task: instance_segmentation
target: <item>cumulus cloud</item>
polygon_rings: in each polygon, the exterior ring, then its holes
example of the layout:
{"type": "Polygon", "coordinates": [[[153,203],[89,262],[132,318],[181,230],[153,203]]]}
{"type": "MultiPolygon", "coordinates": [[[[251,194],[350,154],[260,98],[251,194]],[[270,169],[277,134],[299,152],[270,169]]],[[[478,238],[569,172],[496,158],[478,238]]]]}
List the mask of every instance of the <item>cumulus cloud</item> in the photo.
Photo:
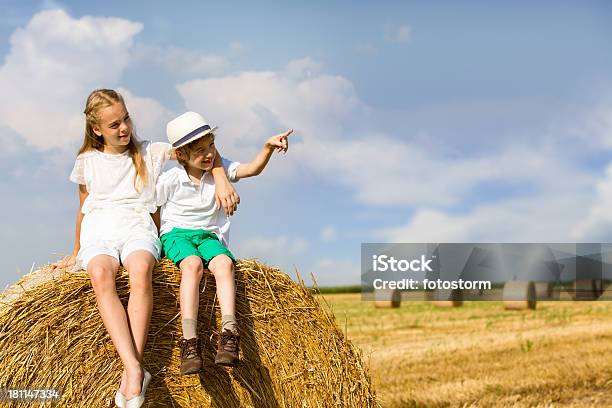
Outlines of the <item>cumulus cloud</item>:
{"type": "Polygon", "coordinates": [[[572,193],[563,195],[530,197],[526,198],[507,200],[493,204],[482,204],[465,213],[457,214],[429,208],[420,208],[405,224],[379,230],[374,234],[382,240],[390,242],[573,242],[575,237],[572,233],[573,226],[584,214],[584,199],[572,193]]]}
{"type": "MultiPolygon", "coordinates": [[[[219,75],[225,73],[228,69],[230,64],[227,58],[223,56],[206,53],[202,51],[173,46],[165,47],[147,46],[141,45],[135,51],[135,59],[146,64],[154,64],[162,67],[167,71],[174,75],[186,76],[191,77],[199,75],[209,76],[210,75],[219,75]]],[[[240,49],[239,43],[234,43],[230,48],[231,52],[237,52],[236,50],[240,49]]]]}
{"type": "Polygon", "coordinates": [[[82,132],[82,113],[85,97],[91,89],[115,84],[130,61],[129,51],[133,43],[134,36],[142,30],[142,24],[119,18],[85,16],[76,20],[62,10],[45,10],[34,15],[25,27],[17,30],[10,36],[10,50],[0,70],[0,125],[8,127],[24,137],[29,144],[38,148],[61,147],[79,140],[82,132]]]}
{"type": "MultiPolygon", "coordinates": [[[[339,259],[323,258],[316,262],[312,267],[311,271],[319,285],[325,286],[342,285],[355,284],[360,281],[361,273],[360,265],[359,264],[349,260],[339,259]]],[[[308,281],[310,281],[309,276],[303,277],[308,281]]]]}
{"type": "MultiPolygon", "coordinates": [[[[179,84],[177,88],[188,109],[200,112],[210,121],[220,126],[219,134],[222,139],[223,150],[233,157],[243,157],[253,154],[261,145],[266,137],[290,127],[303,139],[322,140],[341,137],[345,124],[350,123],[364,106],[359,99],[351,82],[342,77],[321,73],[317,74],[320,64],[308,59],[290,62],[286,69],[280,72],[264,71],[249,71],[227,76],[207,79],[196,79],[179,84]]],[[[292,147],[292,151],[299,152],[292,147]]]]}
{"type": "Polygon", "coordinates": [[[322,67],[322,63],[314,60],[310,57],[306,57],[301,59],[291,61],[287,66],[285,71],[289,78],[296,79],[310,78],[314,75],[320,74],[322,67]]]}
{"type": "Polygon", "coordinates": [[[178,115],[164,106],[157,99],[136,96],[130,91],[124,88],[118,88],[118,90],[123,96],[131,117],[136,128],[137,134],[140,140],[146,140],[163,141],[167,142],[166,129],[166,123],[178,115]]]}
{"type": "Polygon", "coordinates": [[[541,138],[523,137],[513,143],[509,136],[503,144],[482,150],[473,147],[449,156],[442,140],[432,143],[421,143],[417,132],[395,128],[395,135],[378,129],[373,109],[360,100],[352,83],[345,78],[322,72],[322,65],[308,57],[290,62],[286,68],[278,72],[265,71],[247,72],[215,78],[187,81],[177,87],[188,109],[201,112],[214,123],[220,126],[220,144],[229,157],[248,157],[254,153],[266,136],[292,126],[303,142],[291,145],[290,160],[282,160],[280,175],[291,174],[293,167],[308,168],[311,172],[350,188],[359,202],[368,205],[402,205],[440,209],[451,208],[469,200],[478,202],[471,197],[483,183],[502,183],[518,190],[541,192],[548,191],[561,180],[567,185],[582,186],[591,181],[589,174],[579,168],[556,143],[555,137],[547,134],[537,135],[541,138]]]}
{"type": "Polygon", "coordinates": [[[237,243],[237,248],[236,253],[240,253],[242,257],[252,257],[264,260],[272,260],[279,259],[279,253],[283,256],[295,256],[304,253],[310,244],[304,238],[283,236],[273,237],[263,237],[259,236],[250,238],[242,242],[237,243]]]}
{"type": "Polygon", "coordinates": [[[604,176],[595,184],[594,199],[586,201],[583,208],[585,213],[572,228],[571,233],[573,238],[577,240],[592,242],[609,242],[612,238],[612,213],[610,210],[610,203],[612,203],[612,163],[607,168],[604,176]],[[592,204],[588,205],[589,201],[592,204]]]}

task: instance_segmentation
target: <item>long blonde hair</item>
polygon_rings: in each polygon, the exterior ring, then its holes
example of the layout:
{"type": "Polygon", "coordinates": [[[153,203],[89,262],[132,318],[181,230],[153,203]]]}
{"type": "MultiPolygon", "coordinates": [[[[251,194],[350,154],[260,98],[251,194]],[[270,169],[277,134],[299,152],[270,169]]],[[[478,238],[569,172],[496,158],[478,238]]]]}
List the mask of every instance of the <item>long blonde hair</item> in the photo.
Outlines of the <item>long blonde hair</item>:
{"type": "MultiPolygon", "coordinates": [[[[117,103],[121,103],[125,107],[123,97],[116,91],[109,89],[97,89],[90,93],[87,99],[84,113],[86,117],[85,124],[84,140],[78,154],[91,150],[103,151],[104,142],[103,137],[95,134],[93,127],[100,124],[99,113],[101,109],[109,107],[117,103]]],[[[136,175],[134,181],[134,187],[140,191],[139,184],[144,187],[147,183],[147,170],[134,129],[132,128],[128,150],[136,171],[136,175]],[[140,183],[136,182],[140,179],[140,183]]]]}

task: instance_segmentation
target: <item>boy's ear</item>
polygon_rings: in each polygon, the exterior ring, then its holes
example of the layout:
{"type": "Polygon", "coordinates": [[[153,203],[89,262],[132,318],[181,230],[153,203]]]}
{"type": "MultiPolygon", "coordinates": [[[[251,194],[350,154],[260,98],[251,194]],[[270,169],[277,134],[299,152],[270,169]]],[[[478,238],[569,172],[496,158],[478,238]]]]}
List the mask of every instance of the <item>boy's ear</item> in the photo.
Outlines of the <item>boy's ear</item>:
{"type": "Polygon", "coordinates": [[[186,156],[184,151],[180,150],[174,150],[174,154],[177,160],[181,160],[185,161],[189,159],[184,156],[186,156]]]}

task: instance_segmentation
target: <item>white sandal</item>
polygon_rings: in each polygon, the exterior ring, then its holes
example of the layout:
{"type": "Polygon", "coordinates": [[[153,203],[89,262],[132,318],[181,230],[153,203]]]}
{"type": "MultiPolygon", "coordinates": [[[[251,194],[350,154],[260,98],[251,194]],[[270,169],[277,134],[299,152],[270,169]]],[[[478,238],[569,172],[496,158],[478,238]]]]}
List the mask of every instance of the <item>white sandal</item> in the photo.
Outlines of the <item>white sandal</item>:
{"type": "Polygon", "coordinates": [[[144,402],[146,390],[152,377],[150,373],[145,369],[143,369],[144,375],[140,394],[127,400],[126,401],[125,408],[140,408],[144,402]]]}
{"type": "Polygon", "coordinates": [[[115,396],[114,400],[117,407],[121,408],[125,408],[126,406],[126,397],[122,394],[120,390],[121,384],[121,379],[120,379],[115,396]]]}
{"type": "Polygon", "coordinates": [[[115,396],[115,403],[117,407],[122,408],[126,408],[126,397],[121,393],[119,389],[117,389],[115,396]]]}

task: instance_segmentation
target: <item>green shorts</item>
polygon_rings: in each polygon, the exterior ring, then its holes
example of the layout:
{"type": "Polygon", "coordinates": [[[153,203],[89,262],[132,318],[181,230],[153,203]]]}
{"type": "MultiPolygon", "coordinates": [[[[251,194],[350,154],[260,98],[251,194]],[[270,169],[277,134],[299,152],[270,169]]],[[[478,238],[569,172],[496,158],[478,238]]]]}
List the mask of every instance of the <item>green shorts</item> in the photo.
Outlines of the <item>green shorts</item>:
{"type": "Polygon", "coordinates": [[[169,232],[162,235],[160,239],[162,244],[162,248],[163,254],[170,259],[177,265],[185,258],[192,255],[198,256],[203,259],[204,268],[207,268],[209,263],[215,256],[223,254],[228,256],[235,264],[236,260],[234,256],[219,240],[216,234],[205,230],[194,230],[188,229],[174,228],[169,232]]]}

